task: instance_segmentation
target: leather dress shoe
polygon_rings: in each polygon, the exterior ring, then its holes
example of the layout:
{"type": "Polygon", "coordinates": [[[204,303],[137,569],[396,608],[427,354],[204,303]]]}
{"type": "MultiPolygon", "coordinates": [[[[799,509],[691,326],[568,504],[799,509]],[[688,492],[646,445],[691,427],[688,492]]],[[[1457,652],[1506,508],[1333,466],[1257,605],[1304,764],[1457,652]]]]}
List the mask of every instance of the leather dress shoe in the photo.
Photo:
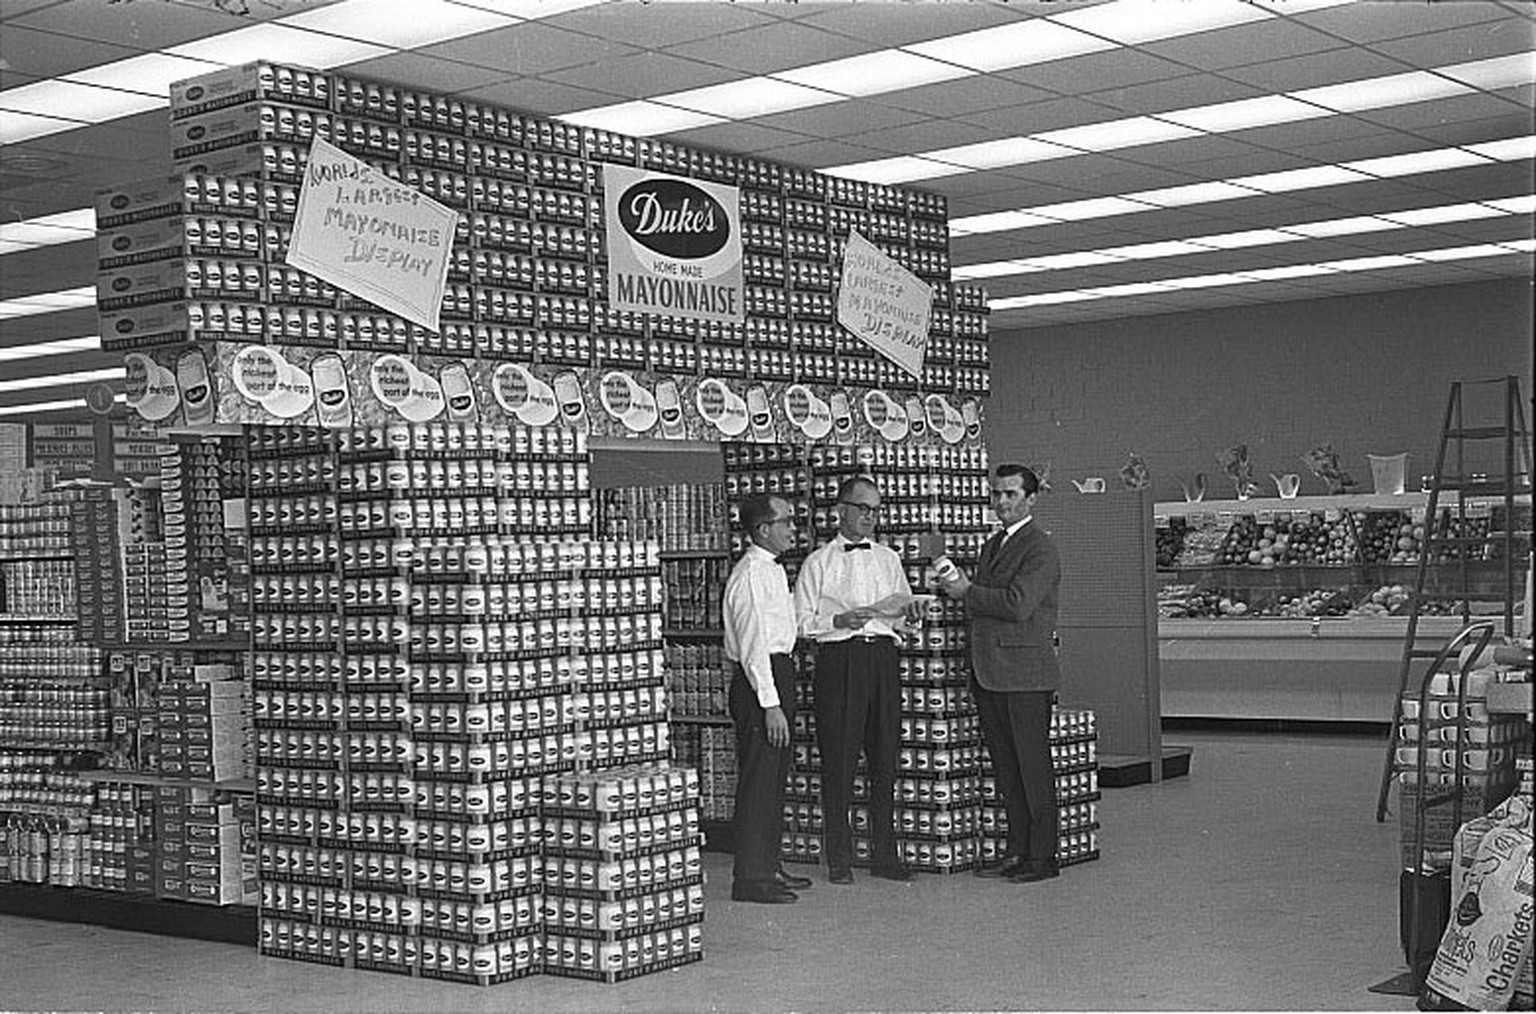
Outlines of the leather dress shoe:
{"type": "Polygon", "coordinates": [[[1000,858],[984,864],[978,867],[975,872],[976,876],[984,878],[1007,878],[1020,871],[1027,862],[1020,857],[1013,855],[1006,855],[1000,858]]]}
{"type": "Polygon", "coordinates": [[[829,870],[828,879],[830,883],[840,885],[852,884],[854,880],[851,869],[844,867],[842,868],[833,868],[829,870]]]}
{"type": "Polygon", "coordinates": [[[775,884],[781,888],[789,890],[800,890],[807,889],[813,886],[813,881],[809,878],[792,874],[780,866],[775,875],[775,884]]]}
{"type": "Polygon", "coordinates": [[[898,860],[887,863],[882,863],[871,868],[871,875],[878,878],[901,882],[910,881],[913,877],[910,866],[898,860]]]}
{"type": "Polygon", "coordinates": [[[763,884],[733,885],[731,897],[733,901],[767,904],[785,904],[797,902],[798,896],[794,892],[771,883],[763,884]]]}
{"type": "Polygon", "coordinates": [[[1060,873],[1059,864],[1055,859],[1044,861],[1029,861],[1021,863],[1019,869],[1008,877],[1010,883],[1020,884],[1037,882],[1058,877],[1060,873]]]}

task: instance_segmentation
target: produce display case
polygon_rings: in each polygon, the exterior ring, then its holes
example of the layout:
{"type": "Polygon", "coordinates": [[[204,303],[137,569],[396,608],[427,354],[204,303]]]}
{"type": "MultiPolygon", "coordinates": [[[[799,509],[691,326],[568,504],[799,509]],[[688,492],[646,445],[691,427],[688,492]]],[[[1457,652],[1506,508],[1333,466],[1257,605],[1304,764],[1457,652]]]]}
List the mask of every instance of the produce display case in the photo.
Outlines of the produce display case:
{"type": "MultiPolygon", "coordinates": [[[[1155,504],[1163,717],[1389,722],[1420,552],[1426,533],[1427,493],[1367,494],[1155,504]]],[[[1465,589],[1473,615],[1492,606],[1477,599],[1502,587],[1504,563],[1479,546],[1476,553],[1453,546],[1429,563],[1426,591],[1454,595],[1465,589]]],[[[1501,500],[1471,500],[1464,521],[1444,509],[1434,523],[1453,535],[1482,536],[1509,524],[1501,500]]],[[[1420,633],[1450,638],[1462,627],[1461,604],[1453,598],[1422,604],[1420,633]]],[[[1519,530],[1530,529],[1530,503],[1527,497],[1513,520],[1519,530]]]]}

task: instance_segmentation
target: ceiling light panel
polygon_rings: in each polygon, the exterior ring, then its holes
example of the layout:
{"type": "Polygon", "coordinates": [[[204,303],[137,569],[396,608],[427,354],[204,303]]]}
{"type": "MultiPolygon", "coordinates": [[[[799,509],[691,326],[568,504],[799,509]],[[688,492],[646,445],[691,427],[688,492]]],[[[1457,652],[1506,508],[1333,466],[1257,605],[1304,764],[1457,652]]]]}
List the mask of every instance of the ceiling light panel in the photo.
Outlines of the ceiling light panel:
{"type": "Polygon", "coordinates": [[[96,351],[100,351],[100,338],[96,334],[87,336],[21,345],[0,347],[0,362],[12,361],[96,351]]]}
{"type": "Polygon", "coordinates": [[[1039,64],[1117,48],[1118,43],[1072,29],[1047,18],[1036,18],[902,47],[907,51],[981,72],[992,72],[1039,64]]]}
{"type": "Polygon", "coordinates": [[[1022,137],[1010,137],[984,142],[935,150],[925,153],[927,157],[973,170],[979,170],[1020,165],[1078,155],[1076,151],[1046,142],[1022,137]]]}
{"type": "Polygon", "coordinates": [[[61,79],[50,79],[0,91],[0,109],[7,113],[0,123],[0,143],[9,144],[84,125],[131,115],[163,107],[167,98],[77,83],[61,79]]]}
{"type": "Polygon", "coordinates": [[[770,76],[777,79],[850,97],[861,97],[928,85],[970,76],[974,73],[971,69],[899,50],[885,50],[778,72],[770,76]]]}
{"type": "Polygon", "coordinates": [[[1301,90],[1290,93],[1293,98],[1312,103],[1339,113],[1357,112],[1469,94],[1473,89],[1467,85],[1427,71],[1414,71],[1301,90]]]}
{"type": "Polygon", "coordinates": [[[1199,131],[1154,117],[1131,117],[1124,119],[1057,130],[1034,135],[1030,139],[1091,152],[1100,152],[1197,136],[1199,131]]]}
{"type": "Polygon", "coordinates": [[[655,100],[674,106],[733,120],[767,115],[840,101],[842,97],[835,93],[762,76],[670,94],[655,100]]]}
{"type": "Polygon", "coordinates": [[[937,178],[972,172],[967,167],[939,162],[929,158],[914,156],[899,156],[890,158],[850,164],[840,167],[835,174],[842,177],[873,183],[892,184],[937,178]]]}
{"type": "MultiPolygon", "coordinates": [[[[30,414],[69,409],[80,409],[86,407],[83,398],[26,403],[4,406],[0,406],[0,415],[13,415],[30,414]]],[[[113,400],[117,403],[126,403],[126,394],[117,394],[113,400]]]]}
{"type": "Polygon", "coordinates": [[[1240,177],[1228,181],[1236,185],[1271,194],[1338,185],[1370,179],[1367,175],[1337,166],[1318,166],[1302,169],[1240,177]]]}
{"type": "Polygon", "coordinates": [[[606,106],[556,117],[560,120],[580,126],[629,134],[633,136],[651,136],[685,131],[727,122],[723,117],[643,100],[612,106],[606,106]]]}
{"type": "Polygon", "coordinates": [[[1220,133],[1311,119],[1332,115],[1327,109],[1283,95],[1270,95],[1156,114],[1157,118],[1205,132],[1220,133]]]}
{"type": "Polygon", "coordinates": [[[115,379],[120,380],[124,378],[124,369],[121,365],[111,368],[46,376],[31,377],[0,381],[0,393],[36,388],[45,388],[115,379]]]}
{"type": "Polygon", "coordinates": [[[170,55],[189,57],[223,65],[234,65],[270,58],[277,53],[286,62],[323,69],[374,58],[393,52],[390,47],[359,40],[297,29],[280,22],[270,22],[251,26],[182,44],[167,51],[170,55]]]}
{"type": "Polygon", "coordinates": [[[92,209],[82,208],[18,222],[0,223],[0,255],[30,249],[93,239],[95,235],[95,217],[92,209]]]}
{"type": "Polygon", "coordinates": [[[1488,156],[1479,154],[1463,148],[1443,148],[1433,150],[1345,162],[1344,166],[1351,170],[1383,177],[1397,177],[1419,173],[1442,171],[1487,163],[1494,160],[1488,156]]]}
{"type": "MultiPolygon", "coordinates": [[[[459,38],[507,26],[510,21],[519,20],[500,10],[488,9],[494,5],[470,5],[438,0],[411,0],[407,4],[395,0],[348,0],[342,3],[294,14],[281,19],[287,25],[396,49],[410,49],[459,38]]],[[[510,11],[513,5],[500,5],[510,11]]]]}
{"type": "Polygon", "coordinates": [[[1167,3],[1162,0],[1119,0],[1121,1],[1072,11],[1050,18],[1057,23],[1109,39],[1124,45],[1132,45],[1244,24],[1273,17],[1271,12],[1261,7],[1238,0],[1202,0],[1198,2],[1167,3]]]}
{"type": "Polygon", "coordinates": [[[94,285],[48,293],[41,293],[0,301],[0,319],[9,319],[87,307],[94,307],[96,302],[96,289],[94,285]]]}
{"type": "Polygon", "coordinates": [[[1500,217],[1513,213],[1497,206],[1497,202],[1473,202],[1461,204],[1430,207],[1402,211],[1380,213],[1378,218],[1406,227],[1422,227],[1448,223],[1468,221],[1484,218],[1500,217]]]}
{"type": "Polygon", "coordinates": [[[1366,233],[1401,228],[1398,224],[1373,216],[1359,216],[1357,217],[1302,223],[1284,226],[1283,229],[1313,239],[1366,233]]]}
{"type": "Polygon", "coordinates": [[[1474,88],[1490,91],[1530,84],[1536,81],[1536,54],[1528,51],[1440,68],[1439,73],[1474,88]]]}

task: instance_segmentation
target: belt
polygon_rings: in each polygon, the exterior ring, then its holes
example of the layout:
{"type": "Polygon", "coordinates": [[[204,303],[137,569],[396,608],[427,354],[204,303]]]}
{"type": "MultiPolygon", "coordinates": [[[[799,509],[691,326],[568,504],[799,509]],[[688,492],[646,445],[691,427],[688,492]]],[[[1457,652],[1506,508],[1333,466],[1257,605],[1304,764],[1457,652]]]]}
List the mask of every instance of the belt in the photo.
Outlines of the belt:
{"type": "Polygon", "coordinates": [[[854,643],[871,644],[883,642],[895,644],[897,640],[891,636],[876,634],[855,634],[846,638],[825,642],[827,644],[854,643]]]}

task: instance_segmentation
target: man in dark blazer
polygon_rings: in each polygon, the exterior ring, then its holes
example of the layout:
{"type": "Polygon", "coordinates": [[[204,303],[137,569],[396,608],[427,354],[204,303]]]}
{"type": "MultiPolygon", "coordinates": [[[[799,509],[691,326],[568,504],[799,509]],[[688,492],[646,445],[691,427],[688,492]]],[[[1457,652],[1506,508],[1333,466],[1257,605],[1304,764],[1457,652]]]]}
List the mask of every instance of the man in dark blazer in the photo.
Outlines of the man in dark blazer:
{"type": "Polygon", "coordinates": [[[1040,486],[1035,473],[1020,464],[998,465],[991,483],[991,504],[1003,528],[984,544],[974,576],[955,575],[940,585],[947,595],[964,603],[970,622],[972,684],[981,726],[1008,818],[1008,843],[1005,855],[978,870],[978,875],[1005,878],[1014,883],[1029,883],[1057,877],[1057,812],[1049,734],[1051,713],[1060,676],[1054,644],[1061,570],[1058,553],[1048,535],[1032,522],[1032,508],[1040,486]]]}

